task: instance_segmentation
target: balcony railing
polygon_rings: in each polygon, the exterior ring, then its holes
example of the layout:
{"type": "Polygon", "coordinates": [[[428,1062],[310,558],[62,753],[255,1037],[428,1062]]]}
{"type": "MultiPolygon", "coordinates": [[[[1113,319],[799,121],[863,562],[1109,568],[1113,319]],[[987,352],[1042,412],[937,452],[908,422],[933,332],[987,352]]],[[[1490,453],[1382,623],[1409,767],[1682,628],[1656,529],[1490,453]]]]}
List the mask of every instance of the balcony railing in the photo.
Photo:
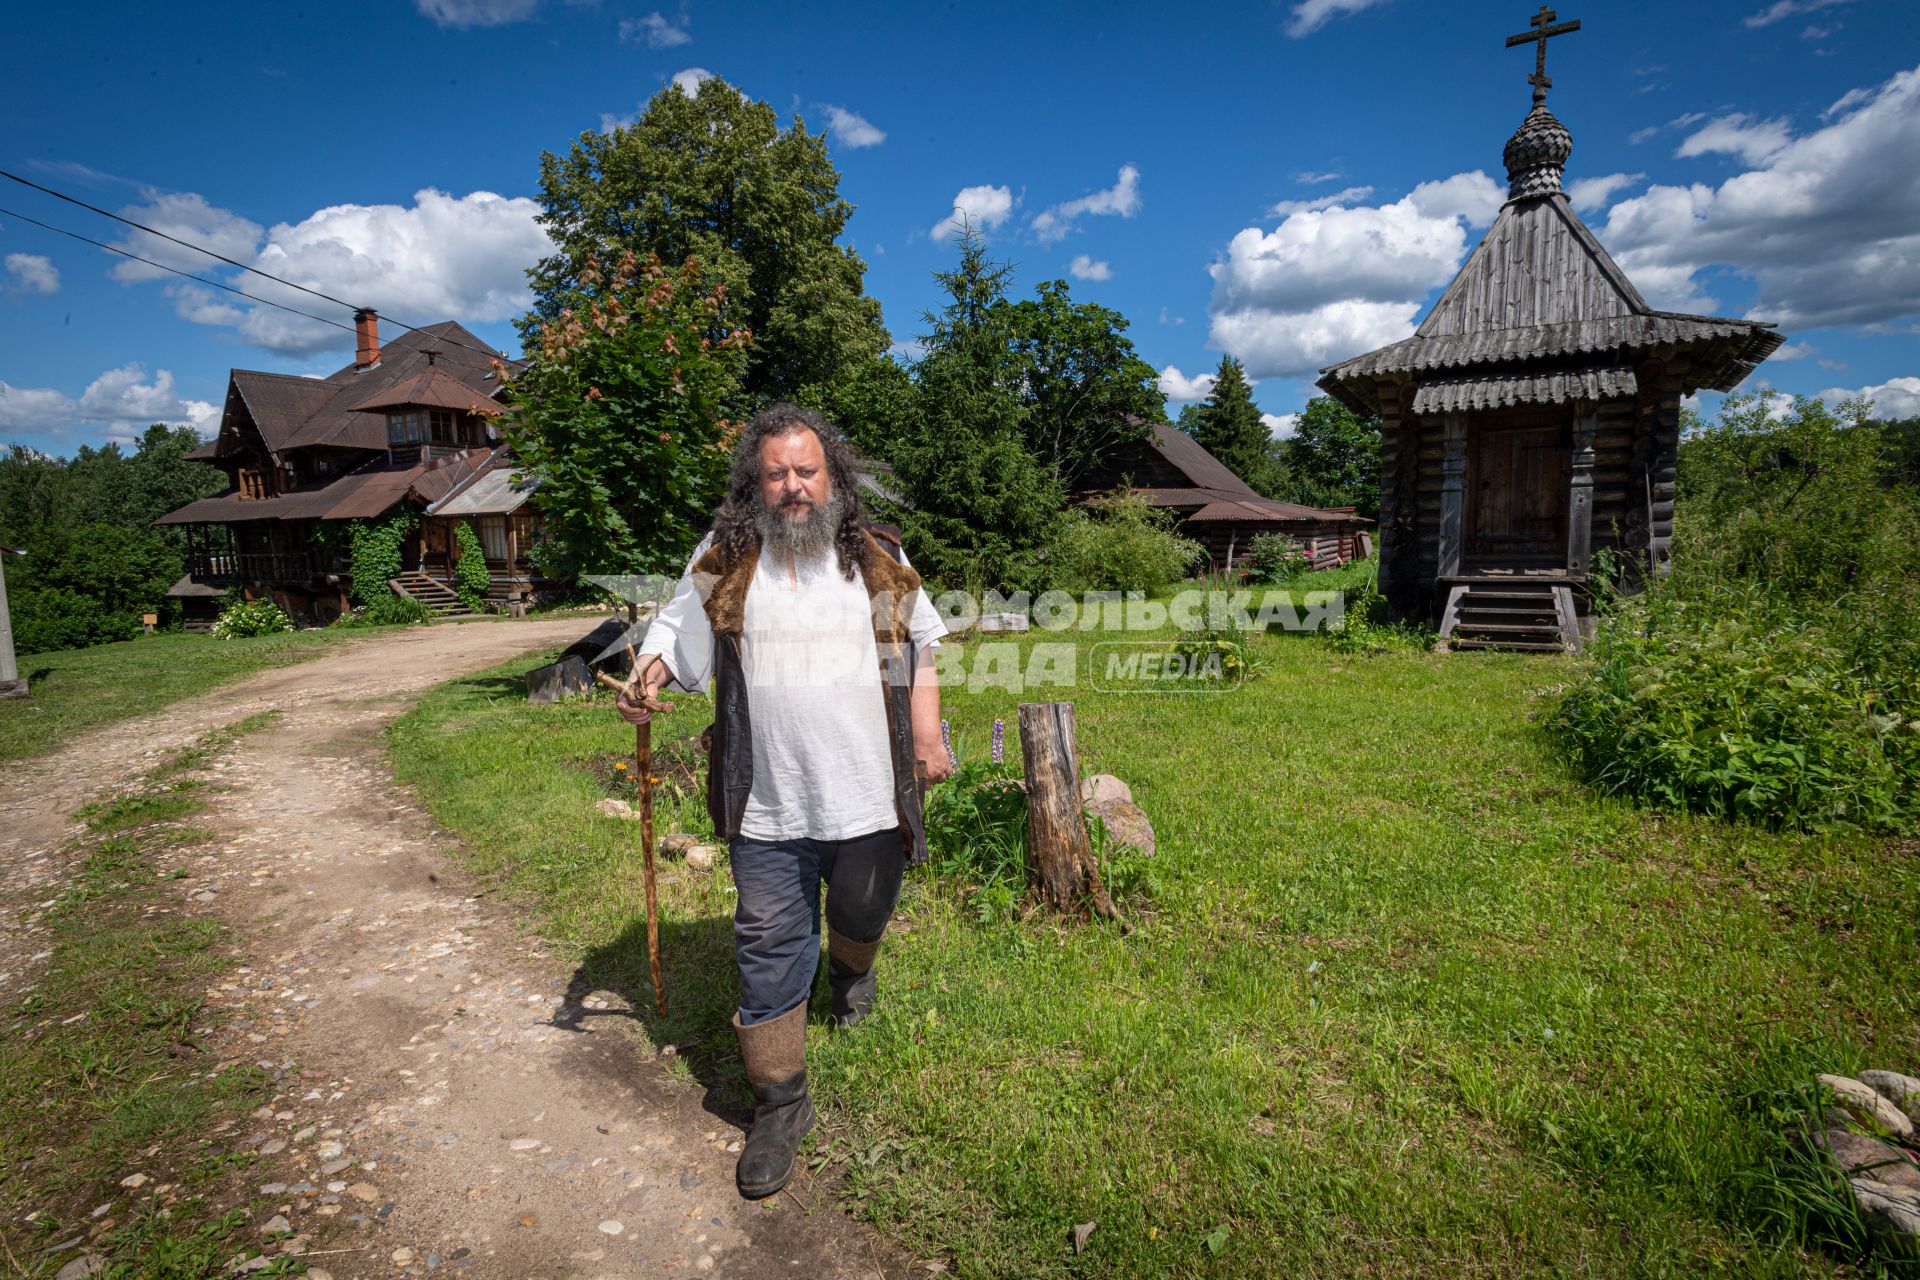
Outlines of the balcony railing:
{"type": "Polygon", "coordinates": [[[303,551],[262,553],[202,553],[188,557],[188,572],[194,580],[208,583],[243,582],[305,582],[322,574],[344,574],[350,571],[350,563],[343,558],[330,561],[312,550],[303,551]]]}

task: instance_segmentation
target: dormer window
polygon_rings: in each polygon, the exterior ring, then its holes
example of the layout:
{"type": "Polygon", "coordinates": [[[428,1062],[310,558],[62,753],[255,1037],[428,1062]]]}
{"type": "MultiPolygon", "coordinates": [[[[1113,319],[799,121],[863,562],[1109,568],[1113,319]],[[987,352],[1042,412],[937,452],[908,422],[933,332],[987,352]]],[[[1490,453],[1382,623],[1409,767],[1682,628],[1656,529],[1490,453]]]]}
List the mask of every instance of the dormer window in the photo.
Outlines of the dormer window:
{"type": "Polygon", "coordinates": [[[389,446],[394,447],[424,444],[428,437],[428,414],[417,408],[387,413],[389,446]]]}

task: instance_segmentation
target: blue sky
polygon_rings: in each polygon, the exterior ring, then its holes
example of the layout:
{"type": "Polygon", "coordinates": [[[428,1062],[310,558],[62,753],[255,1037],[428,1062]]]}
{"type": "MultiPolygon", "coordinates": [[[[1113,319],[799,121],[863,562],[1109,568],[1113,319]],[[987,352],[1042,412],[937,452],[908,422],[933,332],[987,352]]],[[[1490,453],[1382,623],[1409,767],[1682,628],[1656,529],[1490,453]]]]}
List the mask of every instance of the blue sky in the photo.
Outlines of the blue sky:
{"type": "MultiPolygon", "coordinates": [[[[418,325],[454,317],[504,347],[541,239],[529,218],[539,155],[635,111],[677,75],[714,74],[831,136],[856,245],[897,342],[912,340],[953,250],[935,231],[959,201],[985,226],[995,255],[1017,264],[1016,293],[1056,276],[1130,318],[1135,344],[1177,399],[1201,394],[1224,349],[1245,360],[1276,431],[1306,402],[1314,368],[1407,334],[1496,212],[1505,185],[1499,150],[1527,110],[1531,51],[1501,47],[1532,16],[1528,4],[1421,0],[1313,0],[1187,7],[1102,4],[736,5],[617,0],[391,0],[380,4],[36,6],[9,20],[16,60],[0,95],[0,166],[418,325]]],[[[1728,0],[1563,6],[1584,28],[1550,46],[1551,105],[1576,138],[1567,177],[1583,215],[1656,305],[1781,320],[1791,343],[1750,382],[1808,394],[1870,389],[1887,412],[1920,414],[1920,18],[1891,0],[1728,0]]],[[[0,437],[65,454],[163,420],[208,423],[232,366],[323,374],[351,358],[350,336],[155,275],[0,213],[0,437]]],[[[0,206],[232,280],[232,270],[129,238],[124,227],[2,181],[0,206]]]]}

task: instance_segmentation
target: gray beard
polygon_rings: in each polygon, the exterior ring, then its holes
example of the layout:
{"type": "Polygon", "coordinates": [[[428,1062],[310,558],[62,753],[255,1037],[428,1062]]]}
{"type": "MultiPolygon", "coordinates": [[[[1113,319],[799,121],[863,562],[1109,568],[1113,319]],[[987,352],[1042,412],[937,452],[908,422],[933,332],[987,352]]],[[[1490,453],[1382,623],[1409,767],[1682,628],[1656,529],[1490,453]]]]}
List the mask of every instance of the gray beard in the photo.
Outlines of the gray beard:
{"type": "Polygon", "coordinates": [[[825,504],[815,506],[801,519],[791,519],[761,502],[755,508],[755,524],[763,547],[781,559],[790,558],[798,562],[809,562],[822,557],[832,547],[835,536],[846,512],[846,502],[836,487],[825,504]]]}

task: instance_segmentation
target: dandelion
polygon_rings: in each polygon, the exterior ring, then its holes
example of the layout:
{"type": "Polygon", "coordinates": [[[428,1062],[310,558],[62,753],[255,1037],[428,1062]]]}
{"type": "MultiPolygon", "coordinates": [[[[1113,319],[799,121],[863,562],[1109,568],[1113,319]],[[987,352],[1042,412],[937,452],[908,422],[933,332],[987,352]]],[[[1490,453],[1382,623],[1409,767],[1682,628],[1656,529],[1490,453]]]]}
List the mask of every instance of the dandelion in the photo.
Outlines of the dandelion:
{"type": "Polygon", "coordinates": [[[628,767],[625,762],[617,762],[613,767],[618,771],[626,771],[628,767]]]}
{"type": "Polygon", "coordinates": [[[997,764],[1003,763],[1005,746],[1004,739],[1004,721],[997,719],[993,721],[990,757],[992,763],[997,764]]]}

